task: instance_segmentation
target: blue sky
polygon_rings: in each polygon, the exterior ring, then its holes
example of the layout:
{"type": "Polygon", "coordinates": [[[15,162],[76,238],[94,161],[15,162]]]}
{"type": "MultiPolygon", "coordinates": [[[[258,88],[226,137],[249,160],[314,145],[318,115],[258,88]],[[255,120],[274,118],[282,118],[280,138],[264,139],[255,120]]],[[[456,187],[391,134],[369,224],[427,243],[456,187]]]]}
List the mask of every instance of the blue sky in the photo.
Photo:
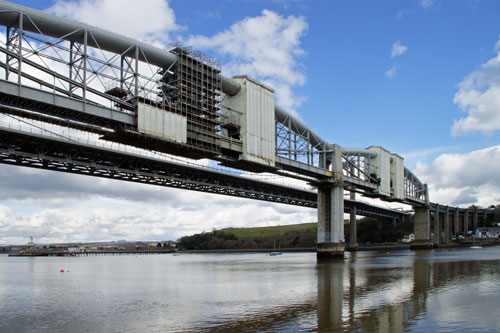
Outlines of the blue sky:
{"type": "Polygon", "coordinates": [[[499,142],[499,133],[488,136],[478,133],[465,136],[451,136],[451,129],[454,120],[464,116],[453,100],[460,82],[468,75],[497,54],[495,48],[500,32],[500,3],[495,1],[306,1],[172,1],[171,6],[176,13],[177,23],[187,27],[183,34],[200,34],[211,36],[244,18],[259,16],[263,8],[272,10],[285,17],[290,15],[303,16],[309,27],[301,38],[300,46],[306,53],[298,58],[297,70],[303,73],[306,79],[305,84],[294,86],[295,95],[306,99],[297,109],[305,122],[330,141],[345,146],[364,147],[374,144],[382,145],[392,151],[402,153],[444,146],[458,153],[491,146],[499,142]],[[391,58],[392,45],[398,41],[408,49],[402,55],[391,58]],[[387,77],[386,72],[396,65],[397,71],[393,77],[387,77]]]}
{"type": "MultiPolygon", "coordinates": [[[[460,206],[498,204],[500,200],[500,59],[500,1],[452,0],[364,1],[258,1],[145,0],[141,1],[77,0],[73,1],[11,1],[98,26],[161,46],[179,39],[222,61],[223,72],[227,75],[250,75],[275,88],[277,103],[302,118],[305,123],[330,142],[346,147],[364,148],[373,145],[379,145],[406,158],[404,163],[431,187],[431,201],[460,206]]],[[[75,193],[91,193],[84,202],[62,204],[53,190],[54,202],[39,201],[27,187],[17,199],[0,198],[0,219],[21,215],[25,224],[55,216],[78,216],[77,221],[86,219],[79,207],[92,207],[118,219],[112,209],[98,204],[99,200],[109,201],[107,207],[133,207],[130,198],[78,188],[79,177],[51,174],[46,178],[73,181],[75,193]]],[[[209,219],[214,222],[181,230],[186,233],[227,226],[227,219],[234,219],[240,209],[254,211],[256,207],[265,207],[265,214],[249,216],[237,223],[244,225],[261,225],[315,221],[315,211],[195,194],[188,194],[166,189],[164,196],[176,198],[185,204],[195,195],[211,203],[230,202],[236,206],[234,215],[218,216],[214,209],[199,210],[200,221],[209,219]]],[[[142,233],[141,237],[175,238],[183,234],[150,222],[158,229],[156,234],[142,233]]],[[[156,189],[104,183],[111,187],[137,189],[161,198],[156,189]]],[[[14,173],[26,175],[17,169],[1,167],[0,176],[14,173]]],[[[142,203],[153,211],[159,207],[161,200],[142,203]]],[[[195,219],[192,215],[183,215],[172,206],[168,214],[195,219]]],[[[67,233],[67,239],[97,237],[67,233]]],[[[109,233],[107,237],[127,237],[127,235],[109,233]]],[[[138,204],[131,216],[145,208],[138,204]]],[[[0,242],[15,239],[0,235],[0,242]]]]}
{"type": "MultiPolygon", "coordinates": [[[[328,140],[344,146],[361,147],[381,145],[404,156],[411,153],[406,165],[415,169],[417,161],[428,162],[440,154],[447,152],[462,153],[485,148],[500,143],[498,131],[487,134],[475,132],[464,135],[451,135],[453,122],[465,116],[454,100],[459,84],[470,74],[499,53],[495,48],[500,35],[500,2],[494,1],[416,1],[229,1],[225,2],[203,1],[172,1],[171,6],[176,13],[177,23],[187,28],[180,35],[200,34],[212,36],[245,18],[260,16],[263,8],[272,10],[284,17],[292,16],[303,17],[308,27],[300,38],[300,47],[305,53],[297,57],[296,70],[305,75],[305,83],[292,86],[295,96],[304,100],[296,109],[306,123],[328,140]],[[397,42],[408,49],[402,54],[391,58],[392,45],[397,42]],[[392,68],[396,68],[393,76],[386,75],[392,68]],[[418,159],[412,156],[422,151],[418,159]]],[[[224,59],[214,51],[215,56],[224,59]]]]}

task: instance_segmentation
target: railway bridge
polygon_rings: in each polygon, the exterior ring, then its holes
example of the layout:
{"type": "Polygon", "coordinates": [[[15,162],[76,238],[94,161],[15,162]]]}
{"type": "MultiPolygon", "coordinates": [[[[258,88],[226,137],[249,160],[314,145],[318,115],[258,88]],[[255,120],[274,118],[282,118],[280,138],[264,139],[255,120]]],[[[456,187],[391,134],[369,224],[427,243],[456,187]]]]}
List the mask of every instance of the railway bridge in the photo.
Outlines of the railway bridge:
{"type": "MultiPolygon", "coordinates": [[[[15,120],[0,129],[0,163],[94,176],[318,208],[317,258],[343,256],[346,245],[344,238],[344,213],[351,213],[351,238],[348,243],[351,248],[356,248],[356,214],[400,220],[409,214],[402,211],[377,207],[355,200],[357,195],[410,205],[415,210],[415,247],[428,247],[448,239],[450,233],[466,232],[470,212],[431,203],[427,187],[404,164],[404,158],[381,147],[349,148],[328,142],[301,121],[275,103],[273,88],[247,76],[224,77],[217,62],[181,45],[160,49],[136,40],[94,27],[0,0],[0,24],[5,34],[5,41],[0,42],[0,113],[15,120]],[[291,179],[307,185],[305,189],[258,180],[257,174],[272,174],[282,179],[291,179]],[[81,137],[74,138],[62,134],[65,127],[77,130],[81,137]],[[431,240],[431,207],[436,212],[435,235],[431,240]],[[195,161],[209,159],[218,169],[203,167],[195,161]],[[186,158],[193,162],[179,162],[160,154],[186,158]],[[134,153],[137,149],[158,154],[154,156],[134,153]],[[48,129],[49,124],[60,129],[54,132],[48,129]],[[454,223],[449,222],[449,214],[454,214],[454,223]],[[459,230],[459,216],[465,221],[459,230]],[[346,191],[350,192],[350,199],[343,198],[346,191]],[[439,216],[445,216],[442,225],[439,216]],[[118,143],[121,149],[113,148],[118,143]]],[[[471,218],[477,226],[478,216],[485,216],[486,211],[475,210],[471,218]]]]}

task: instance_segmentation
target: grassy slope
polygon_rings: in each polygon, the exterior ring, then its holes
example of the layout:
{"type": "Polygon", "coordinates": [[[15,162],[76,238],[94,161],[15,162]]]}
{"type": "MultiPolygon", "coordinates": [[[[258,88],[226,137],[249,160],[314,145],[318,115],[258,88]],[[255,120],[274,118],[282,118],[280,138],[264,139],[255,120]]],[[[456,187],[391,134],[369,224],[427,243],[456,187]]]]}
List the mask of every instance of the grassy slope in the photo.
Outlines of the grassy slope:
{"type": "Polygon", "coordinates": [[[231,228],[221,229],[225,232],[232,233],[238,237],[239,239],[243,238],[258,237],[265,237],[277,235],[282,235],[289,231],[309,229],[316,229],[316,223],[301,223],[303,224],[298,224],[278,226],[261,227],[247,228],[231,228]]]}

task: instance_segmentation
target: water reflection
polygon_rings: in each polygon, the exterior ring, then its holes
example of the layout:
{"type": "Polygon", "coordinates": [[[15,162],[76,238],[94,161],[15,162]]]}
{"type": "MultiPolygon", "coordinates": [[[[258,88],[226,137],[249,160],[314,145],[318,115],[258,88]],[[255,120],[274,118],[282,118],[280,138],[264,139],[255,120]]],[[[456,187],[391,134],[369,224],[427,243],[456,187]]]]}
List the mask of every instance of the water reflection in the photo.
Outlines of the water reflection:
{"type": "Polygon", "coordinates": [[[266,257],[261,254],[229,255],[154,256],[146,258],[87,258],[55,259],[25,258],[11,260],[0,256],[0,290],[3,303],[0,312],[0,332],[35,332],[42,328],[51,332],[114,331],[145,331],[152,332],[175,331],[325,331],[364,331],[397,332],[408,330],[427,331],[464,331],[473,330],[488,331],[500,329],[497,303],[500,295],[500,247],[478,250],[444,250],[411,252],[362,252],[348,254],[345,260],[316,262],[314,254],[285,254],[277,258],[266,257]],[[71,268],[71,273],[59,274],[60,267],[71,268]]]}
{"type": "Polygon", "coordinates": [[[487,316],[484,308],[498,310],[497,302],[500,291],[498,284],[488,282],[497,281],[500,276],[500,263],[497,249],[486,249],[483,253],[470,254],[470,250],[440,251],[422,251],[373,256],[369,254],[353,253],[344,264],[338,262],[318,263],[317,328],[322,331],[366,331],[399,332],[404,330],[423,329],[465,331],[471,329],[488,330],[500,328],[500,321],[497,316],[487,316]]]}
{"type": "Polygon", "coordinates": [[[317,302],[308,302],[287,307],[277,308],[271,313],[260,312],[235,326],[222,324],[218,329],[238,329],[250,331],[298,329],[329,332],[346,331],[365,331],[396,332],[416,330],[452,331],[487,330],[498,330],[500,326],[499,316],[489,316],[484,313],[484,306],[498,310],[497,301],[500,291],[498,284],[492,283],[482,286],[487,281],[497,281],[500,276],[500,257],[497,249],[486,250],[483,257],[476,257],[477,253],[472,254],[468,250],[442,251],[424,251],[381,254],[352,253],[345,261],[321,261],[316,264],[317,282],[317,302]],[[308,318],[300,327],[298,318],[308,318]],[[482,297],[477,297],[478,289],[483,289],[482,297]],[[451,294],[453,301],[447,301],[451,294]],[[484,298],[486,292],[490,297],[484,298]]]}

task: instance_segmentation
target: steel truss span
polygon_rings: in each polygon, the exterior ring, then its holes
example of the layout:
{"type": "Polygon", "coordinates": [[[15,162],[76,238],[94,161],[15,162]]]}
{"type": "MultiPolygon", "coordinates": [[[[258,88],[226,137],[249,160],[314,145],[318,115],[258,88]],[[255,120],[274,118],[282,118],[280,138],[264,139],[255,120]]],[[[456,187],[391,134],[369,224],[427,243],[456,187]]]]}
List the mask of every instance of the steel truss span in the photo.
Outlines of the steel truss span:
{"type": "Polygon", "coordinates": [[[191,190],[280,203],[313,208],[317,206],[317,196],[315,192],[269,183],[218,171],[188,165],[135,155],[110,149],[64,140],[60,140],[43,136],[10,129],[0,129],[0,163],[85,175],[191,190]]]}
{"type": "MultiPolygon", "coordinates": [[[[248,142],[224,129],[235,128],[233,121],[243,111],[237,110],[222,111],[222,99],[239,93],[241,86],[238,81],[221,76],[217,62],[178,46],[169,50],[156,47],[94,27],[0,0],[0,25],[5,33],[5,40],[0,42],[0,112],[34,120],[99,134],[103,139],[137,147],[195,159],[208,158],[227,166],[260,172],[270,172],[315,183],[335,183],[366,196],[418,206],[428,205],[429,201],[427,187],[409,170],[405,168],[394,189],[378,190],[388,175],[373,163],[373,153],[365,149],[341,149],[338,145],[330,144],[301,121],[278,106],[274,104],[275,166],[244,161],[241,157],[248,142]]],[[[169,186],[200,190],[204,185],[175,184],[169,186]]],[[[102,172],[100,176],[127,180],[127,177],[102,172]]],[[[266,196],[266,191],[259,190],[253,196],[266,196]]],[[[132,181],[148,182],[152,180],[138,180],[130,176],[132,181]]],[[[84,173],[73,169],[61,171],[84,173]]],[[[238,196],[252,197],[249,192],[238,196]]],[[[51,164],[49,169],[60,170],[51,164]]],[[[203,179],[211,178],[205,173],[203,179]]],[[[282,202],[277,198],[270,201],[282,202]]],[[[217,191],[211,188],[206,192],[217,191]]]]}
{"type": "MultiPolygon", "coordinates": [[[[260,181],[214,170],[208,170],[200,167],[140,156],[77,142],[57,139],[11,129],[1,128],[0,133],[0,163],[56,171],[163,186],[265,201],[312,208],[317,208],[317,192],[309,191],[260,181]]],[[[358,215],[370,217],[393,219],[407,215],[406,213],[396,210],[385,209],[360,202],[345,200],[345,212],[349,213],[355,205],[358,215]]]]}

